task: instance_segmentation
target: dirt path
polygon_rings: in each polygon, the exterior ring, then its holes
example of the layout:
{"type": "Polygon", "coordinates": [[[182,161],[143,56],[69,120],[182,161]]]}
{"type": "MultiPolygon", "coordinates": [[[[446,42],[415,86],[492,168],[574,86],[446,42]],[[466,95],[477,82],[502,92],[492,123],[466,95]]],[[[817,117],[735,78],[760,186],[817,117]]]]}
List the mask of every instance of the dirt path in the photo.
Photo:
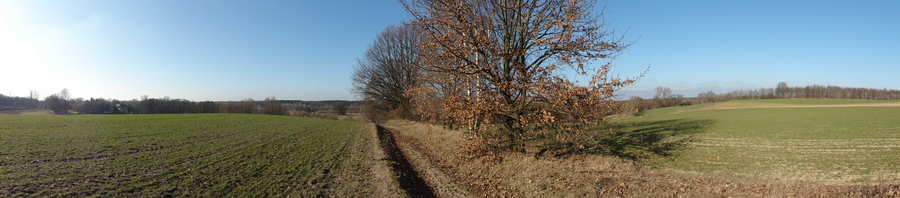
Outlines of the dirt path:
{"type": "Polygon", "coordinates": [[[428,156],[418,150],[423,149],[416,141],[399,133],[396,129],[382,126],[378,126],[378,134],[381,146],[392,163],[391,169],[400,177],[397,179],[402,189],[406,191],[409,197],[474,197],[462,188],[449,176],[438,167],[430,161],[428,156]]]}
{"type": "Polygon", "coordinates": [[[409,197],[436,197],[432,189],[418,173],[397,145],[394,135],[391,131],[379,125],[377,129],[380,147],[384,150],[388,160],[390,161],[391,169],[398,176],[397,180],[402,188],[409,197]]]}

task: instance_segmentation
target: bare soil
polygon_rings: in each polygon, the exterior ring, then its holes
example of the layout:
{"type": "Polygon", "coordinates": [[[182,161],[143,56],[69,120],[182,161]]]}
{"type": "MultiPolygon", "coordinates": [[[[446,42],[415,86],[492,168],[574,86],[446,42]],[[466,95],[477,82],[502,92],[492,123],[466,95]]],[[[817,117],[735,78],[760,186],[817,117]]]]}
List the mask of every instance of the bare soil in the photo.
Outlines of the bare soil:
{"type": "MultiPolygon", "coordinates": [[[[370,159],[368,160],[371,164],[370,169],[369,185],[375,189],[374,197],[402,197],[407,196],[406,192],[401,187],[399,181],[399,175],[395,174],[394,173],[391,167],[394,162],[390,160],[389,154],[387,153],[389,149],[384,148],[386,143],[382,138],[385,138],[384,135],[383,127],[379,126],[373,126],[369,134],[370,140],[374,140],[369,145],[369,155],[370,159]]],[[[392,153],[391,155],[396,155],[396,153],[392,153]]]]}
{"type": "MultiPolygon", "coordinates": [[[[833,185],[787,181],[764,181],[753,179],[742,181],[688,173],[645,166],[635,162],[614,157],[590,155],[571,155],[564,157],[548,157],[535,153],[497,153],[489,155],[472,155],[466,152],[475,144],[464,132],[443,129],[437,126],[407,121],[391,121],[385,125],[384,134],[393,136],[395,144],[415,171],[415,175],[425,181],[435,196],[440,197],[708,197],[900,197],[900,184],[848,185],[833,185]]],[[[416,196],[408,191],[407,196],[416,196]]]]}
{"type": "MultiPolygon", "coordinates": [[[[399,182],[400,186],[406,193],[409,197],[436,197],[433,190],[422,178],[414,168],[402,151],[398,147],[394,136],[392,130],[388,130],[381,126],[378,126],[378,134],[379,144],[387,155],[387,160],[390,160],[391,169],[398,175],[397,180],[399,182]]],[[[426,167],[421,165],[418,167],[426,167]]]]}

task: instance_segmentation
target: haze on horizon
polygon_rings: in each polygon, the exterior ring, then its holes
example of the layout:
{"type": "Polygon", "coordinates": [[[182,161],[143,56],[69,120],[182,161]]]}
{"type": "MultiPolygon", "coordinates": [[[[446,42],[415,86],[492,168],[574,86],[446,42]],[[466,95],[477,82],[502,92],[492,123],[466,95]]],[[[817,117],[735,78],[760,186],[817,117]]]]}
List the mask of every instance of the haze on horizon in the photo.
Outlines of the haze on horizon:
{"type": "MultiPolygon", "coordinates": [[[[393,1],[296,1],[274,2],[236,1],[76,1],[0,1],[0,95],[27,96],[34,89],[44,97],[68,88],[74,97],[97,97],[128,100],[143,96],[222,101],[272,97],[293,100],[354,100],[355,96],[348,90],[353,67],[378,33],[390,25],[396,25],[409,18],[401,5],[393,1]]],[[[621,76],[635,76],[649,66],[649,73],[636,84],[622,91],[622,95],[652,96],[655,86],[672,87],[673,93],[691,97],[705,91],[726,92],[738,89],[770,88],[783,81],[794,87],[816,84],[855,87],[900,89],[900,59],[898,55],[900,43],[900,13],[894,12],[900,2],[886,1],[825,2],[815,1],[762,1],[740,2],[696,1],[691,2],[603,0],[606,23],[619,34],[635,43],[613,62],[621,76]]]]}

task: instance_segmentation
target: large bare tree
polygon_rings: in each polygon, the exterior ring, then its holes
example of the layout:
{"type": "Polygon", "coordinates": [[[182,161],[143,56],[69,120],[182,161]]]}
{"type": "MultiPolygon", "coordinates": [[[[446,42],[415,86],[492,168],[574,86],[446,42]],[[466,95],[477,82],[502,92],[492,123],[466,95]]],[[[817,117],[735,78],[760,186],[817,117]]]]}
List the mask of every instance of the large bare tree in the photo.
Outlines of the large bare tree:
{"type": "Polygon", "coordinates": [[[258,112],[259,108],[256,101],[255,100],[251,98],[247,98],[247,99],[242,100],[240,104],[239,105],[239,113],[250,114],[254,114],[258,112]]]}
{"type": "Polygon", "coordinates": [[[52,111],[56,114],[60,114],[63,115],[68,114],[72,106],[70,100],[71,96],[67,88],[62,89],[59,93],[53,94],[45,99],[46,108],[52,111]]]}
{"type": "MultiPolygon", "coordinates": [[[[378,36],[362,58],[358,60],[358,64],[352,78],[355,92],[364,100],[369,112],[393,112],[394,116],[405,119],[412,119],[412,107],[411,96],[407,93],[409,89],[418,85],[421,73],[420,65],[421,59],[420,50],[421,37],[415,27],[406,24],[399,26],[389,26],[378,36]]],[[[368,115],[372,116],[384,116],[382,115],[368,115]]]]}
{"type": "Polygon", "coordinates": [[[521,149],[523,140],[541,137],[550,137],[580,148],[591,147],[594,132],[591,128],[605,121],[605,116],[617,109],[611,101],[616,90],[634,82],[635,78],[621,78],[611,73],[610,60],[631,44],[607,30],[602,20],[602,15],[595,13],[594,1],[560,0],[400,0],[414,19],[413,24],[419,25],[426,39],[422,47],[429,61],[422,65],[429,71],[445,73],[440,79],[430,79],[456,85],[456,96],[444,97],[443,104],[447,114],[457,123],[468,125],[478,134],[491,136],[499,140],[498,147],[521,149]],[[498,130],[484,130],[492,127],[498,130]]]}
{"type": "Polygon", "coordinates": [[[281,102],[280,102],[274,97],[268,98],[268,97],[264,99],[262,111],[263,114],[276,115],[285,115],[286,111],[284,107],[281,102]]]}

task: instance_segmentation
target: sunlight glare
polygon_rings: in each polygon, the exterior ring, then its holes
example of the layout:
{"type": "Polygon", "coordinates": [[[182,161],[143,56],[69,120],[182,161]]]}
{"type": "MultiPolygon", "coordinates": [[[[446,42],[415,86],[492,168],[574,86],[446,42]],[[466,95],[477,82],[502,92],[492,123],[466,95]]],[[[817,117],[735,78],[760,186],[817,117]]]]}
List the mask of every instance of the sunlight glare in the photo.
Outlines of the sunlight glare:
{"type": "Polygon", "coordinates": [[[42,49],[37,45],[28,41],[18,30],[22,30],[22,28],[14,27],[10,10],[10,4],[4,4],[0,10],[5,14],[0,14],[0,68],[4,69],[3,75],[0,79],[0,91],[4,94],[12,94],[18,96],[26,96],[29,90],[37,90],[43,93],[47,93],[65,86],[66,76],[49,66],[43,56],[42,49]]]}

